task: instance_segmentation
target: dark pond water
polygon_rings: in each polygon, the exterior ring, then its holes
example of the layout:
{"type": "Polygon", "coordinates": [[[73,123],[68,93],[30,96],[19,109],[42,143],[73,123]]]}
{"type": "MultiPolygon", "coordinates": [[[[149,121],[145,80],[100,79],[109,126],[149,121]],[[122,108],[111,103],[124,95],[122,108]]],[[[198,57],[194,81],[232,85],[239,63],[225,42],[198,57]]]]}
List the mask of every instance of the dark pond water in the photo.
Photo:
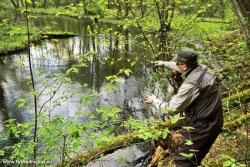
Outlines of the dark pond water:
{"type": "MultiPolygon", "coordinates": [[[[60,98],[64,91],[69,92],[78,91],[78,93],[68,100],[62,102],[62,105],[55,107],[51,113],[51,116],[60,114],[69,118],[79,119],[81,121],[88,121],[83,117],[76,117],[74,116],[77,111],[81,111],[88,112],[98,107],[106,105],[115,105],[119,104],[123,109],[123,113],[126,117],[131,116],[138,119],[144,119],[148,115],[141,109],[145,108],[144,100],[143,96],[146,94],[145,89],[148,79],[148,74],[152,69],[149,61],[139,57],[135,58],[134,53],[139,53],[143,51],[133,45],[133,34],[128,33],[122,38],[104,35],[103,31],[114,31],[125,34],[120,27],[110,24],[98,23],[94,25],[91,20],[76,19],[62,16],[58,17],[52,16],[38,16],[32,23],[40,28],[40,30],[45,29],[74,32],[77,36],[69,38],[46,40],[39,45],[31,46],[32,66],[35,74],[41,71],[40,75],[35,75],[35,86],[39,91],[43,91],[43,95],[39,96],[38,104],[41,105],[50,99],[52,95],[50,92],[54,87],[49,87],[44,90],[44,83],[51,83],[57,80],[53,74],[60,73],[64,73],[75,64],[79,61],[82,55],[88,55],[85,60],[86,66],[79,69],[79,73],[70,76],[72,82],[70,85],[64,84],[60,85],[60,92],[56,93],[52,101],[60,98]],[[128,78],[124,75],[118,76],[121,82],[116,84],[118,89],[110,93],[106,92],[104,86],[107,82],[105,76],[116,75],[122,68],[130,69],[134,72],[128,78]],[[92,93],[96,92],[99,96],[92,105],[80,105],[79,100],[82,94],[92,93]],[[92,35],[89,30],[93,30],[93,26],[97,27],[97,31],[92,35]]],[[[0,129],[3,129],[3,122],[9,118],[13,118],[20,122],[24,122],[33,119],[34,111],[26,108],[17,109],[16,100],[20,98],[24,98],[32,91],[31,86],[27,84],[30,74],[27,56],[27,51],[22,52],[10,55],[0,56],[1,85],[0,90],[0,129]],[[24,60],[21,64],[20,59],[24,60]]],[[[23,19],[19,14],[11,19],[23,19]]],[[[30,98],[27,103],[33,103],[32,98],[30,98]]]]}
{"type": "MultiPolygon", "coordinates": [[[[47,41],[43,41],[41,45],[31,47],[32,66],[35,74],[42,70],[40,75],[35,77],[35,87],[43,89],[42,83],[45,81],[51,82],[56,79],[51,74],[63,73],[75,64],[84,53],[90,55],[85,62],[87,67],[81,68],[78,74],[70,76],[72,81],[70,85],[63,84],[60,88],[60,92],[68,90],[72,91],[76,90],[80,92],[65,103],[54,109],[52,115],[59,114],[72,117],[77,110],[87,111],[102,105],[117,104],[117,103],[127,107],[132,111],[139,110],[143,102],[142,96],[147,82],[147,76],[151,66],[149,62],[143,59],[135,59],[131,53],[140,52],[141,50],[134,47],[132,43],[125,44],[124,39],[118,39],[112,36],[107,37],[106,35],[101,33],[101,31],[109,29],[123,33],[120,28],[110,24],[97,24],[99,31],[94,35],[90,35],[87,29],[93,25],[91,20],[81,20],[67,17],[41,16],[37,16],[33,24],[42,27],[50,27],[54,30],[69,31],[80,35],[75,37],[52,40],[47,41]],[[117,84],[118,90],[108,94],[104,89],[104,84],[107,82],[105,76],[115,75],[123,68],[132,70],[133,72],[130,77],[120,76],[121,82],[117,84]],[[80,94],[90,93],[97,92],[101,97],[96,101],[94,105],[88,107],[79,105],[80,94]],[[127,61],[135,61],[137,62],[133,65],[127,61]],[[95,57],[91,52],[96,52],[95,57]],[[73,54],[74,59],[70,59],[73,54]],[[126,48],[127,53],[123,52],[126,48]],[[106,102],[108,98],[109,103],[106,102]]],[[[30,86],[27,85],[29,75],[30,75],[26,51],[0,57],[0,65],[1,77],[4,78],[1,83],[1,122],[9,118],[14,118],[21,122],[28,120],[33,116],[33,112],[26,109],[17,110],[17,106],[13,103],[19,98],[23,98],[32,91],[30,86]],[[17,62],[21,59],[25,61],[21,64],[17,62]]],[[[49,98],[45,96],[39,97],[39,104],[43,104],[49,98]]],[[[133,35],[128,35],[126,39],[133,41],[133,35]]],[[[55,99],[59,97],[61,93],[57,93],[55,99]]],[[[138,118],[143,115],[136,112],[138,118]]],[[[49,88],[44,91],[49,93],[49,88]]]]}

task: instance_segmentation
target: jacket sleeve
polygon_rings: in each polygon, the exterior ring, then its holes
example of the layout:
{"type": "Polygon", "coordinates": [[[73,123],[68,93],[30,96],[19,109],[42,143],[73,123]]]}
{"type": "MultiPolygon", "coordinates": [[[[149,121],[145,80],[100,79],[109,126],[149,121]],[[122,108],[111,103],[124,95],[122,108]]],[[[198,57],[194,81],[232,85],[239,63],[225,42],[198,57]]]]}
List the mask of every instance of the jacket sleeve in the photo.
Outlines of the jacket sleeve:
{"type": "Polygon", "coordinates": [[[179,69],[175,62],[164,61],[166,62],[163,63],[165,67],[175,70],[179,72],[181,71],[179,69]]]}
{"type": "Polygon", "coordinates": [[[160,99],[155,98],[152,103],[153,106],[157,109],[162,110],[167,112],[171,115],[172,114],[180,113],[182,111],[191,104],[194,100],[198,96],[200,92],[198,87],[196,85],[188,83],[185,83],[181,85],[177,94],[171,99],[169,103],[161,101],[160,99]]]}

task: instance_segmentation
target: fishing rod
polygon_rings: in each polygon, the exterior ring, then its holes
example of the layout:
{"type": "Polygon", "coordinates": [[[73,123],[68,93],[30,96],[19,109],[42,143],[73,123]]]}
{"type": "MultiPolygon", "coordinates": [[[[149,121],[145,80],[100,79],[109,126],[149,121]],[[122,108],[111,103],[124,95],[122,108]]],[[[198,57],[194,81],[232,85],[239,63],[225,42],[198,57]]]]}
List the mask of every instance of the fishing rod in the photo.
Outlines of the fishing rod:
{"type": "Polygon", "coordinates": [[[136,57],[137,57],[148,62],[153,63],[155,62],[153,61],[151,61],[141,56],[137,55],[136,57]]]}
{"type": "Polygon", "coordinates": [[[152,61],[145,58],[141,56],[137,55],[137,57],[147,62],[151,63],[152,68],[155,73],[156,71],[156,67],[158,67],[154,65],[156,65],[155,61],[152,61]]]}
{"type": "Polygon", "coordinates": [[[137,57],[147,62],[151,63],[152,67],[152,68],[154,71],[155,72],[156,72],[156,68],[161,66],[156,66],[157,62],[156,64],[156,61],[152,61],[145,58],[141,56],[137,55],[137,57]]]}

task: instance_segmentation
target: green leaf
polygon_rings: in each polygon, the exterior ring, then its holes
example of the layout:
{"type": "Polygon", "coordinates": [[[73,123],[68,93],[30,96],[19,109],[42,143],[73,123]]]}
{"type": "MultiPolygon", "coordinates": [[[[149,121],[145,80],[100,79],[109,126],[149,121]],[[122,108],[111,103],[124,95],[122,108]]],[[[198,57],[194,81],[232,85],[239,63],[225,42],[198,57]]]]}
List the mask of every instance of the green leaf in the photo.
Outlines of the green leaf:
{"type": "Polygon", "coordinates": [[[74,151],[75,150],[81,145],[79,141],[75,141],[77,142],[74,142],[73,147],[74,151]]]}
{"type": "Polygon", "coordinates": [[[223,163],[223,167],[227,167],[232,165],[232,161],[228,160],[223,163]]]}
{"type": "Polygon", "coordinates": [[[182,128],[188,131],[189,131],[195,128],[189,126],[186,126],[182,128]]]}
{"type": "Polygon", "coordinates": [[[10,134],[11,130],[9,129],[7,129],[5,136],[8,137],[10,137],[10,134]]]}
{"type": "Polygon", "coordinates": [[[22,103],[18,104],[18,109],[22,108],[25,104],[26,103],[22,103]]]}
{"type": "Polygon", "coordinates": [[[106,76],[106,78],[105,76],[106,80],[109,80],[114,77],[112,76],[106,76]]]}
{"type": "Polygon", "coordinates": [[[4,150],[0,150],[0,156],[2,156],[6,153],[5,152],[4,150]]]}
{"type": "Polygon", "coordinates": [[[193,153],[188,153],[190,154],[184,153],[180,153],[181,155],[187,158],[192,158],[193,157],[193,153]]]}
{"type": "Polygon", "coordinates": [[[75,138],[75,139],[80,137],[80,135],[78,131],[74,131],[72,134],[72,137],[75,138]]]}
{"type": "Polygon", "coordinates": [[[190,140],[186,140],[185,145],[193,145],[193,142],[190,140]]]}
{"type": "Polygon", "coordinates": [[[22,99],[18,99],[15,103],[18,105],[18,109],[22,108],[25,104],[26,103],[26,99],[20,98],[22,99]]]}
{"type": "Polygon", "coordinates": [[[165,139],[166,139],[169,133],[169,130],[168,129],[164,129],[164,131],[162,133],[162,138],[165,139]]]}
{"type": "Polygon", "coordinates": [[[171,119],[171,123],[174,124],[180,120],[182,118],[178,115],[174,115],[171,119]]]}
{"type": "Polygon", "coordinates": [[[125,69],[124,72],[127,76],[131,75],[129,74],[133,72],[129,69],[125,69]]]}
{"type": "Polygon", "coordinates": [[[31,0],[26,0],[27,3],[32,4],[31,0]]]}
{"type": "Polygon", "coordinates": [[[161,137],[162,131],[157,131],[156,134],[159,138],[160,135],[161,137]]]}
{"type": "Polygon", "coordinates": [[[29,135],[30,137],[31,131],[25,131],[24,134],[24,136],[28,137],[29,135]]]}
{"type": "Polygon", "coordinates": [[[120,78],[116,78],[114,81],[118,83],[120,83],[122,80],[120,78]]]}
{"type": "Polygon", "coordinates": [[[74,67],[73,67],[69,69],[68,69],[66,73],[68,75],[72,73],[78,73],[80,71],[74,67]]]}
{"type": "Polygon", "coordinates": [[[145,136],[143,134],[139,134],[138,137],[142,139],[144,139],[145,136]]]}
{"type": "Polygon", "coordinates": [[[105,86],[105,90],[110,93],[111,92],[114,90],[118,90],[118,87],[116,85],[112,84],[109,84],[105,86]]]}

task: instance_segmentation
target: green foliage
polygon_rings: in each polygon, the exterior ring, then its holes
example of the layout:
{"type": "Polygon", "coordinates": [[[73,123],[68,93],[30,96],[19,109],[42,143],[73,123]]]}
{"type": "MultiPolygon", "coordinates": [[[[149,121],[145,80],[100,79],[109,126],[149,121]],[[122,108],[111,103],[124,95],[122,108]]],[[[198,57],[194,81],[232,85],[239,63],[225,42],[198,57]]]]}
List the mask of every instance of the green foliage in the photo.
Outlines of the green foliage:
{"type": "Polygon", "coordinates": [[[133,119],[132,118],[126,121],[125,121],[123,125],[129,130],[127,131],[135,131],[138,133],[138,137],[144,140],[152,139],[153,140],[158,140],[161,136],[161,138],[166,139],[168,135],[170,132],[168,128],[162,129],[161,129],[158,127],[161,123],[161,121],[150,122],[145,120],[146,121],[144,121],[133,119]]]}
{"type": "Polygon", "coordinates": [[[192,153],[188,153],[190,154],[184,153],[180,153],[181,155],[187,158],[191,158],[195,155],[192,153]]]}
{"type": "MultiPolygon", "coordinates": [[[[37,143],[33,143],[32,134],[34,131],[34,122],[27,122],[22,124],[18,123],[11,119],[6,122],[6,136],[1,139],[5,140],[13,136],[20,140],[12,146],[8,146],[0,150],[0,156],[11,151],[11,159],[29,159],[32,155],[32,150],[34,146],[38,146],[38,160],[47,160],[56,159],[63,163],[64,158],[69,158],[81,151],[85,151],[98,146],[103,146],[115,137],[114,131],[120,125],[129,132],[134,131],[138,132],[138,136],[142,139],[146,140],[151,139],[156,140],[160,138],[166,138],[170,132],[168,129],[159,130],[158,126],[162,121],[157,121],[153,122],[137,120],[131,118],[126,121],[119,120],[119,115],[122,111],[121,107],[107,106],[101,106],[91,111],[75,111],[75,117],[80,116],[90,119],[83,123],[57,115],[52,118],[51,114],[55,108],[61,106],[63,102],[67,101],[78,92],[60,91],[61,84],[71,84],[71,76],[80,72],[79,68],[88,66],[85,62],[92,56],[98,59],[98,53],[94,50],[82,55],[77,64],[72,66],[63,74],[56,74],[56,80],[51,82],[50,79],[42,82],[43,87],[41,92],[36,90],[28,94],[27,96],[17,100],[16,104],[19,110],[24,107],[33,109],[34,106],[27,100],[31,96],[36,95],[38,99],[42,96],[51,97],[46,101],[39,104],[39,114],[38,118],[39,128],[37,132],[37,143]],[[51,89],[46,94],[44,89],[51,89]],[[59,96],[58,98],[54,97],[55,94],[59,96]]],[[[218,41],[222,42],[227,35],[225,31],[239,28],[236,22],[229,5],[218,8],[222,1],[218,2],[214,0],[205,1],[182,1],[174,0],[178,6],[171,24],[171,32],[168,34],[177,34],[182,37],[174,36],[171,42],[168,43],[166,54],[171,58],[173,51],[180,47],[185,46],[191,42],[192,46],[202,41],[207,50],[211,51],[205,61],[210,64],[214,54],[224,55],[231,60],[225,63],[229,66],[236,63],[241,63],[246,57],[246,52],[247,46],[245,41],[234,36],[233,41],[227,42],[225,46],[218,45],[218,41]],[[186,43],[186,39],[191,39],[187,42],[186,43]]],[[[152,44],[154,48],[160,48],[154,54],[155,58],[166,51],[162,51],[161,45],[158,39],[162,37],[159,33],[160,24],[156,8],[155,3],[161,1],[143,1],[141,6],[137,5],[138,1],[128,1],[130,8],[126,8],[126,4],[122,0],[117,4],[110,4],[116,6],[108,9],[107,5],[107,1],[83,1],[83,3],[76,4],[71,1],[66,1],[62,0],[59,7],[52,1],[48,1],[47,6],[55,6],[52,8],[42,8],[42,1],[37,1],[35,6],[40,8],[30,8],[28,12],[33,12],[60,15],[66,15],[80,18],[87,17],[102,19],[109,18],[109,22],[120,24],[124,30],[129,30],[135,27],[139,28],[138,32],[133,34],[134,38],[131,42],[133,46],[138,46],[142,49],[140,54],[132,53],[134,56],[126,60],[132,66],[144,60],[148,60],[152,49],[148,44],[152,44]],[[117,10],[119,6],[122,10],[117,10]]],[[[8,25],[9,19],[3,19],[0,28],[0,52],[4,53],[14,49],[24,48],[27,44],[27,31],[25,25],[20,26],[14,25],[8,25]]],[[[113,91],[119,90],[117,85],[121,82],[121,76],[129,77],[134,73],[128,68],[121,68],[117,74],[106,76],[106,81],[105,88],[107,95],[113,91]]],[[[168,88],[166,87],[170,72],[158,69],[150,77],[150,92],[154,91],[158,83],[165,83],[160,87],[166,94],[168,88]]],[[[128,45],[127,41],[131,34],[125,35],[115,31],[107,30],[107,32],[102,32],[106,38],[115,37],[128,45]]],[[[93,93],[85,93],[80,95],[79,102],[82,105],[90,105],[99,94],[93,93]]],[[[236,162],[236,160],[230,157],[226,157],[223,166],[230,166],[243,165],[236,162]]],[[[98,26],[96,24],[87,28],[90,35],[95,35],[99,33],[98,26]]],[[[242,81],[240,75],[229,75],[230,82],[242,81]]],[[[110,65],[115,65],[124,58],[114,60],[108,55],[104,60],[112,60],[110,65]]],[[[36,41],[40,39],[40,35],[35,33],[32,28],[32,39],[36,41]]],[[[176,123],[182,118],[178,116],[171,117],[172,123],[176,123]]],[[[23,57],[18,60],[22,66],[27,59],[23,57]]],[[[182,153],[183,156],[191,158],[193,153],[188,154],[182,153]]],[[[193,145],[192,141],[187,140],[185,145],[193,145]]],[[[99,45],[107,45],[108,42],[99,43],[95,41],[99,45]]],[[[188,131],[192,127],[183,127],[188,131]]],[[[74,54],[69,57],[74,61],[74,54]]],[[[115,49],[119,50],[119,46],[114,46],[115,49]]],[[[36,76],[42,75],[42,71],[36,76]]],[[[126,49],[121,51],[127,53],[126,49]]],[[[28,2],[32,5],[32,0],[28,2]]],[[[108,98],[103,99],[108,102],[108,98]]]]}
{"type": "Polygon", "coordinates": [[[171,117],[171,123],[174,124],[178,122],[180,120],[184,119],[184,117],[182,117],[178,114],[171,117]]]}
{"type": "Polygon", "coordinates": [[[242,164],[238,162],[233,158],[229,156],[224,156],[223,160],[224,158],[223,167],[244,167],[247,165],[243,164],[242,164]]]}
{"type": "Polygon", "coordinates": [[[185,145],[193,145],[193,142],[190,140],[186,140],[185,145]]]}
{"type": "Polygon", "coordinates": [[[15,103],[18,105],[18,109],[22,108],[25,104],[26,103],[26,99],[18,99],[15,103]]]}
{"type": "Polygon", "coordinates": [[[118,116],[117,114],[122,111],[121,110],[120,108],[115,108],[109,107],[103,106],[105,107],[101,107],[96,109],[97,113],[99,113],[101,116],[101,121],[107,121],[111,119],[111,121],[113,120],[117,120],[118,116]]]}
{"type": "MultiPolygon", "coordinates": [[[[28,40],[27,36],[27,32],[26,25],[24,24],[9,25],[7,19],[4,19],[0,25],[0,52],[1,54],[18,50],[20,50],[24,49],[28,47],[27,44],[28,40]]],[[[31,42],[37,41],[41,37],[40,34],[35,31],[35,29],[31,29],[33,35],[31,37],[31,42]]]]}
{"type": "Polygon", "coordinates": [[[155,129],[154,127],[151,127],[149,131],[149,129],[141,129],[137,132],[139,132],[138,137],[144,140],[152,139],[154,140],[158,140],[159,137],[161,137],[165,139],[168,135],[169,134],[169,130],[168,129],[162,130],[155,129]]]}
{"type": "Polygon", "coordinates": [[[30,157],[31,151],[36,144],[34,142],[25,140],[24,138],[29,138],[32,136],[33,124],[34,123],[29,122],[21,123],[23,124],[17,123],[14,119],[11,119],[7,120],[5,125],[6,127],[7,128],[5,137],[0,139],[2,142],[8,140],[8,138],[17,139],[20,141],[18,143],[13,145],[14,146],[6,146],[0,151],[1,153],[10,152],[12,153],[9,159],[13,160],[17,159],[28,160],[30,157]]]}

